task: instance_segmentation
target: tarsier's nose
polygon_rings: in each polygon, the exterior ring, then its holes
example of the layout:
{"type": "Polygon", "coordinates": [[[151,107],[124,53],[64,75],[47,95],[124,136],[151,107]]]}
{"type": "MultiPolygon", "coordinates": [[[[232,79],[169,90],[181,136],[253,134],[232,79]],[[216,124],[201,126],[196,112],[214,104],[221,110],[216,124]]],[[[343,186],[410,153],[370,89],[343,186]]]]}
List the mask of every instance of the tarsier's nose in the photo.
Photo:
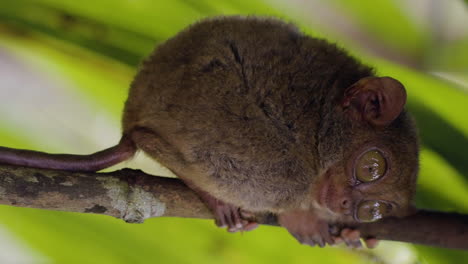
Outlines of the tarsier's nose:
{"type": "Polygon", "coordinates": [[[340,204],[343,209],[349,209],[351,205],[351,202],[349,198],[344,197],[343,199],[342,197],[340,204]]]}
{"type": "Polygon", "coordinates": [[[352,211],[352,201],[350,197],[344,196],[345,197],[341,197],[339,201],[340,211],[342,214],[346,215],[350,215],[352,214],[351,209],[352,211]]]}

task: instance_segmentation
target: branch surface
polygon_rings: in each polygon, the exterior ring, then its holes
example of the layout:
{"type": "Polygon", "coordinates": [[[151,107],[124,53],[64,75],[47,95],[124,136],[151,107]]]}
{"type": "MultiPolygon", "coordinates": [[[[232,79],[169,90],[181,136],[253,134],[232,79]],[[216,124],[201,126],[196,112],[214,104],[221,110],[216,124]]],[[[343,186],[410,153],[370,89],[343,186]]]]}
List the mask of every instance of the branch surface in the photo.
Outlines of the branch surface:
{"type": "MultiPolygon", "coordinates": [[[[0,165],[0,204],[23,207],[109,215],[129,222],[140,223],[148,218],[165,216],[170,217],[212,218],[212,214],[204,205],[195,193],[178,179],[159,177],[149,175],[137,170],[125,169],[109,173],[91,173],[71,172],[0,165]]],[[[390,218],[373,223],[361,224],[355,227],[360,230],[363,237],[375,237],[382,240],[390,240],[407,242],[440,247],[462,249],[468,250],[468,215],[420,210],[414,215],[402,219],[390,218]]],[[[276,216],[269,214],[257,214],[256,219],[260,224],[277,225],[276,216]]]]}

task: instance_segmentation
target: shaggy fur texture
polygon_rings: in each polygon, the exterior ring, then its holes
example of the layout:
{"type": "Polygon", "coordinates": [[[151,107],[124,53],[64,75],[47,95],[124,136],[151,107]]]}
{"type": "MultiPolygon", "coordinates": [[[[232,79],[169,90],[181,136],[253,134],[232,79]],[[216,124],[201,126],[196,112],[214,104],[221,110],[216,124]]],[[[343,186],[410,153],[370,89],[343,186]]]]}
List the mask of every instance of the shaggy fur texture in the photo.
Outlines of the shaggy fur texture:
{"type": "Polygon", "coordinates": [[[371,197],[378,200],[392,200],[404,211],[409,206],[415,187],[418,150],[416,132],[411,118],[404,111],[389,127],[378,129],[368,125],[352,122],[338,106],[347,87],[365,77],[374,76],[373,69],[363,65],[339,48],[323,40],[304,35],[294,26],[274,19],[227,17],[201,21],[160,45],[143,64],[131,87],[123,118],[124,134],[129,135],[139,148],[170,169],[177,175],[217,198],[248,210],[280,212],[296,208],[312,207],[315,184],[332,166],[340,174],[337,178],[346,179],[347,166],[355,151],[368,142],[377,142],[389,152],[393,177],[386,177],[372,188],[350,186],[347,180],[335,180],[338,184],[348,185],[354,197],[371,197]]]}

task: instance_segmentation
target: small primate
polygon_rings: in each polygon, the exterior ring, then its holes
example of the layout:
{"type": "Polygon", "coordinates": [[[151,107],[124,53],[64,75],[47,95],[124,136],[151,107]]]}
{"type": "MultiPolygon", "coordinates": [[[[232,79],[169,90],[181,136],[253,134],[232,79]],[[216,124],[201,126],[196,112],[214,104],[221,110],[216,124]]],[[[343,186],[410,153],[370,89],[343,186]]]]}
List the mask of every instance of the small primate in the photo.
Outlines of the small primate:
{"type": "MultiPolygon", "coordinates": [[[[362,64],[339,48],[323,40],[304,35],[294,26],[275,19],[248,17],[223,17],[201,21],[189,27],[159,46],[143,63],[131,86],[123,115],[123,135],[117,146],[89,155],[52,154],[0,147],[0,162],[15,165],[74,171],[97,171],[131,158],[137,150],[141,150],[168,168],[196,192],[213,212],[216,224],[232,232],[253,229],[257,225],[249,216],[254,212],[269,212],[277,214],[279,223],[302,243],[321,246],[344,240],[349,244],[359,242],[358,230],[344,229],[340,236],[330,235],[329,225],[336,223],[351,226],[356,223],[375,221],[388,216],[403,217],[413,213],[412,199],[415,189],[418,166],[418,137],[413,120],[404,109],[406,94],[404,86],[398,81],[389,77],[378,77],[371,68],[362,64]]],[[[367,246],[374,247],[377,240],[368,237],[367,246]]]]}

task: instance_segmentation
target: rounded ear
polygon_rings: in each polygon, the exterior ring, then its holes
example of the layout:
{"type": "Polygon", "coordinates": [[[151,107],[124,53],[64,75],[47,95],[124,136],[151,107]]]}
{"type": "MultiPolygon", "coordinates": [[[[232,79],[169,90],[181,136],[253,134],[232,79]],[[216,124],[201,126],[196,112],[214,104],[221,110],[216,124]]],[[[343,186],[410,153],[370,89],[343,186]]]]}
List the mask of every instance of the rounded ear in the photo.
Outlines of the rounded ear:
{"type": "Polygon", "coordinates": [[[406,102],[406,91],[403,85],[398,81],[390,77],[367,77],[360,80],[346,89],[342,103],[343,108],[349,113],[351,117],[360,121],[368,122],[375,126],[387,126],[397,118],[402,111],[406,102]]]}

